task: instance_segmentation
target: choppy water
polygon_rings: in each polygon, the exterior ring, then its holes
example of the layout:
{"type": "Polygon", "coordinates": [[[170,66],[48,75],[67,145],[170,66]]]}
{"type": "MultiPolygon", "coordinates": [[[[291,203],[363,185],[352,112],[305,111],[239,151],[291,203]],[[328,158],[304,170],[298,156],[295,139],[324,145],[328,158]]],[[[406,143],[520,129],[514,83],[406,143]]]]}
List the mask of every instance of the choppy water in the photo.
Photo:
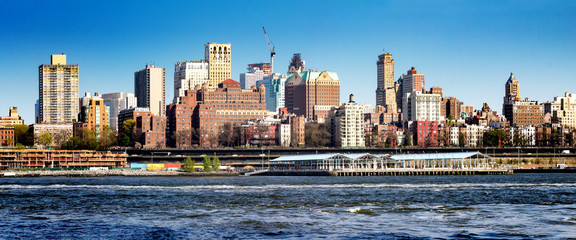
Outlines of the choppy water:
{"type": "Polygon", "coordinates": [[[349,239],[470,238],[490,239],[497,238],[576,238],[576,174],[518,174],[491,176],[418,176],[346,177],[231,177],[209,178],[166,177],[48,178],[0,178],[0,239],[24,238],[71,239],[118,238],[139,239],[206,239],[239,238],[246,239],[323,238],[349,239]]]}

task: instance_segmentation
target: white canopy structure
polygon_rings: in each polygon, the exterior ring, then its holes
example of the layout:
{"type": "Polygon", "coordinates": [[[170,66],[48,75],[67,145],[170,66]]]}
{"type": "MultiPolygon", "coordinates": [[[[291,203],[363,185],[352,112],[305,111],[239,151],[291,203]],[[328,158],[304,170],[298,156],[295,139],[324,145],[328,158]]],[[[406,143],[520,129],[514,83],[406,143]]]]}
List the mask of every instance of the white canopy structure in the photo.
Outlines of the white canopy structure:
{"type": "Polygon", "coordinates": [[[322,171],[353,171],[397,169],[488,169],[493,167],[490,156],[477,152],[456,152],[454,153],[411,154],[391,155],[375,155],[367,153],[359,154],[342,154],[338,153],[334,154],[296,155],[284,156],[271,160],[270,170],[292,170],[303,171],[307,170],[322,171]]]}

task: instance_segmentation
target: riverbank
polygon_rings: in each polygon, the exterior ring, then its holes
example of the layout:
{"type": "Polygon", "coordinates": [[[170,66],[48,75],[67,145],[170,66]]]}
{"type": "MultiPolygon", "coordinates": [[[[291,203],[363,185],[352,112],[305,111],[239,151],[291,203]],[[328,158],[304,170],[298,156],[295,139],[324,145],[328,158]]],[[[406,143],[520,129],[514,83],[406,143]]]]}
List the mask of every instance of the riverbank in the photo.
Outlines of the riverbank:
{"type": "Polygon", "coordinates": [[[117,169],[113,169],[109,170],[68,170],[46,171],[12,171],[2,172],[0,176],[5,177],[98,177],[117,176],[140,177],[157,177],[172,176],[195,177],[214,177],[237,176],[241,174],[234,172],[197,172],[191,173],[187,172],[167,171],[149,171],[139,170],[117,169]]]}

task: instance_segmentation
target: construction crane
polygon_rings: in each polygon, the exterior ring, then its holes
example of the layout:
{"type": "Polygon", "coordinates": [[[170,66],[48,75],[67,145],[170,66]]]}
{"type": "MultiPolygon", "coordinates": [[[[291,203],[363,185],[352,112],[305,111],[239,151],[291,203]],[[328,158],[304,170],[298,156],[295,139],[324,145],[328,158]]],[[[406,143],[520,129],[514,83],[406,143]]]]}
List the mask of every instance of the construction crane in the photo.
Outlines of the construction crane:
{"type": "Polygon", "coordinates": [[[263,31],[265,35],[270,51],[270,57],[271,73],[273,73],[273,66],[275,52],[275,46],[272,44],[271,43],[264,27],[263,25],[263,31]]]}

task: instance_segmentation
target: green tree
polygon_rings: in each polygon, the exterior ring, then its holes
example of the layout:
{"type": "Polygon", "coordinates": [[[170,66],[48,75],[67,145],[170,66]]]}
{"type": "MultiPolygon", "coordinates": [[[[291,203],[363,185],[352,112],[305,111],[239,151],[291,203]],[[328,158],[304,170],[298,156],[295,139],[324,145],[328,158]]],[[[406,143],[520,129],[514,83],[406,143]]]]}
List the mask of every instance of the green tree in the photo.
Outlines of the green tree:
{"type": "Polygon", "coordinates": [[[105,125],[102,129],[100,133],[99,143],[100,147],[99,145],[100,150],[105,150],[112,146],[116,144],[117,135],[111,130],[109,126],[105,125]]]}
{"type": "Polygon", "coordinates": [[[450,126],[452,126],[454,123],[454,118],[450,113],[447,118],[448,122],[447,120],[447,125],[450,126]]]}
{"type": "Polygon", "coordinates": [[[124,121],[121,128],[119,132],[119,142],[124,146],[133,146],[133,145],[137,139],[135,139],[135,128],[136,124],[134,120],[133,119],[129,119],[124,121]]]}
{"type": "Polygon", "coordinates": [[[215,156],[213,159],[212,163],[213,169],[215,172],[219,172],[220,170],[220,162],[219,158],[215,156]]]}
{"type": "Polygon", "coordinates": [[[184,161],[185,168],[184,166],[184,168],[186,172],[195,172],[195,161],[192,160],[191,157],[187,157],[184,161]]]}
{"type": "Polygon", "coordinates": [[[18,124],[14,125],[7,125],[7,127],[11,127],[14,128],[15,144],[20,143],[23,145],[33,145],[34,141],[34,138],[32,130],[28,125],[22,124],[18,124]]]}
{"type": "Polygon", "coordinates": [[[38,140],[38,144],[39,144],[45,147],[46,146],[51,145],[53,141],[52,135],[48,132],[43,132],[43,133],[39,135],[38,140]]]}
{"type": "Polygon", "coordinates": [[[15,145],[15,149],[20,150],[26,149],[25,148],[25,147],[22,143],[18,143],[15,145]]]}
{"type": "Polygon", "coordinates": [[[205,155],[204,158],[203,163],[203,167],[205,172],[209,172],[213,171],[211,169],[211,161],[209,156],[205,155]]]}

